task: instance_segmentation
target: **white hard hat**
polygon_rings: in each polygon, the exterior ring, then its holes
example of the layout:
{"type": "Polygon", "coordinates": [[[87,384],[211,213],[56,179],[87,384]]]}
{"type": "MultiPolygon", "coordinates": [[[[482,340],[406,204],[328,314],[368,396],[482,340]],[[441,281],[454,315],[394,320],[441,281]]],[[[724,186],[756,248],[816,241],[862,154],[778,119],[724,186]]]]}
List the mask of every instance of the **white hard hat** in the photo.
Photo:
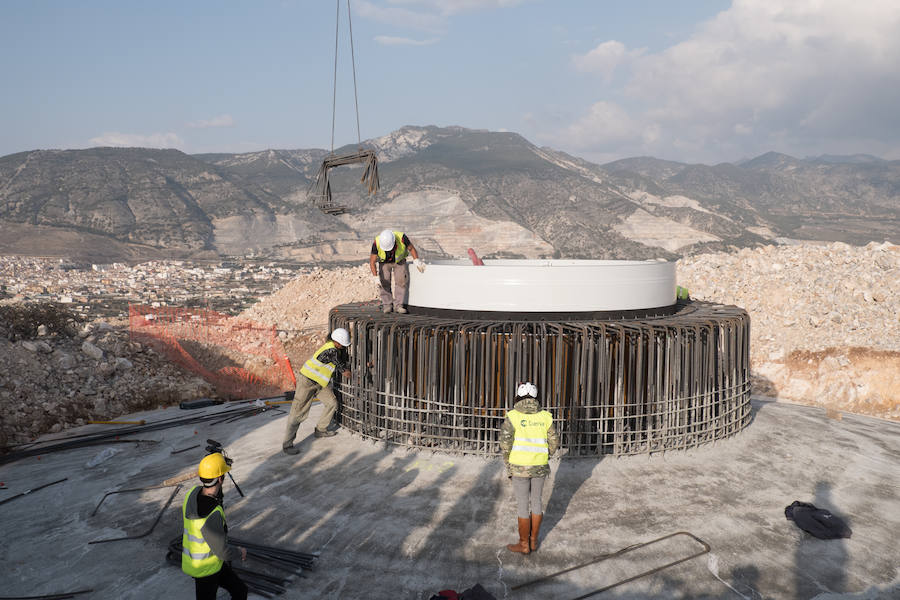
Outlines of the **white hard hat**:
{"type": "Polygon", "coordinates": [[[379,234],[378,238],[380,247],[385,251],[389,251],[393,249],[395,244],[395,237],[393,232],[389,229],[385,229],[379,234]]]}
{"type": "Polygon", "coordinates": [[[349,333],[346,329],[342,328],[336,328],[331,334],[331,339],[336,342],[343,346],[350,346],[350,337],[349,333]]]}
{"type": "Polygon", "coordinates": [[[517,389],[516,396],[518,398],[526,397],[537,398],[537,394],[538,394],[536,386],[532,383],[528,382],[524,382],[519,385],[517,389]]]}

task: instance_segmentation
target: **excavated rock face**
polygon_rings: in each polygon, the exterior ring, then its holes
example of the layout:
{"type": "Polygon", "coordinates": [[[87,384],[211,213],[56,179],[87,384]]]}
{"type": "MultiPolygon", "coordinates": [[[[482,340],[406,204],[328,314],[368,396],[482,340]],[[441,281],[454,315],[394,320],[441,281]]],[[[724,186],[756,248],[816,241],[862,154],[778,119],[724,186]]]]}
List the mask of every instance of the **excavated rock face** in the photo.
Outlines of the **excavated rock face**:
{"type": "Polygon", "coordinates": [[[832,409],[900,420],[900,246],[887,243],[855,247],[840,243],[822,245],[770,246],[733,253],[718,253],[688,257],[678,262],[678,283],[691,289],[691,297],[741,306],[751,314],[751,362],[754,392],[832,409]]]}

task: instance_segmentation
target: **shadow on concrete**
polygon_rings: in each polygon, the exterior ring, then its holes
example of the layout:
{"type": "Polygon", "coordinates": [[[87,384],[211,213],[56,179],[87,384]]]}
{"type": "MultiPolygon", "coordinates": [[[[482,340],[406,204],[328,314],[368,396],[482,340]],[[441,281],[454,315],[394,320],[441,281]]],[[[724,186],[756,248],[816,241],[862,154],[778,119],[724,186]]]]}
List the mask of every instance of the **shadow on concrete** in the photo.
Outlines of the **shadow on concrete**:
{"type": "Polygon", "coordinates": [[[549,498],[546,502],[539,543],[543,542],[543,538],[555,528],[565,516],[572,498],[576,495],[584,483],[590,479],[594,469],[604,459],[593,457],[585,457],[560,460],[552,481],[552,490],[549,498]]]}
{"type": "MultiPolygon", "coordinates": [[[[819,594],[857,592],[867,599],[897,597],[896,568],[896,458],[900,432],[894,424],[847,416],[841,422],[826,418],[819,409],[754,400],[752,426],[735,438],[704,448],[656,457],[629,457],[613,460],[569,459],[553,464],[540,550],[524,558],[504,548],[515,537],[515,501],[501,461],[406,450],[346,433],[323,439],[312,438],[314,411],[297,436],[301,454],[291,457],[279,451],[285,418],[261,415],[232,423],[193,425],[158,432],[159,442],[140,449],[128,445],[106,462],[88,469],[84,464],[103,450],[101,446],[21,460],[0,467],[0,478],[12,493],[67,475],[70,480],[4,506],[0,530],[7,593],[29,595],[94,587],[98,597],[187,599],[192,589],[188,576],[162,563],[166,544],[182,531],[179,507],[189,481],[151,534],[141,540],[87,546],[87,541],[144,531],[163,506],[172,488],[109,498],[95,517],[88,516],[106,490],[153,484],[195,465],[205,451],[170,453],[211,438],[223,443],[235,461],[232,473],[247,496],[241,499],[229,482],[225,490],[228,521],[233,537],[320,555],[316,570],[291,582],[283,598],[406,598],[426,600],[441,589],[464,590],[479,582],[498,599],[552,597],[512,591],[512,586],[678,530],[689,531],[709,543],[721,562],[714,570],[704,555],[597,595],[602,599],[697,598],[715,599],[812,598],[819,594]],[[783,508],[794,499],[810,501],[844,519],[853,514],[860,539],[826,541],[809,537],[784,518],[783,508]]],[[[644,556],[646,567],[626,560],[576,572],[561,585],[560,600],[574,598],[695,551],[688,544],[644,556]]],[[[167,418],[163,411],[140,418],[167,418]]]]}
{"type": "MultiPolygon", "coordinates": [[[[797,598],[811,598],[823,592],[842,593],[848,591],[846,571],[848,556],[845,539],[822,540],[803,531],[794,554],[795,593],[797,598]]],[[[814,496],[811,502],[818,508],[826,509],[847,522],[848,526],[852,526],[832,500],[832,485],[825,481],[818,481],[815,486],[814,496]]]]}

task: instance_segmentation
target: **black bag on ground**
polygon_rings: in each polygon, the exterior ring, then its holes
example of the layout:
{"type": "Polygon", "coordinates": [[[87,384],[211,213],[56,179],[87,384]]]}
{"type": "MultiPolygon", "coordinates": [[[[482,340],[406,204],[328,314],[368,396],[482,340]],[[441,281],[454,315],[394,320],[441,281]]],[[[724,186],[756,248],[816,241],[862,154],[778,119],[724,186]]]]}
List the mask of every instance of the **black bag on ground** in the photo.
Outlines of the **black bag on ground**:
{"type": "Polygon", "coordinates": [[[462,592],[459,596],[459,600],[496,600],[495,596],[486,591],[478,582],[474,586],[462,592]]]}
{"type": "Polygon", "coordinates": [[[785,508],[785,515],[788,520],[792,520],[799,528],[820,539],[828,539],[851,538],[852,532],[845,522],[825,509],[818,508],[812,504],[799,501],[795,501],[785,508]]]}

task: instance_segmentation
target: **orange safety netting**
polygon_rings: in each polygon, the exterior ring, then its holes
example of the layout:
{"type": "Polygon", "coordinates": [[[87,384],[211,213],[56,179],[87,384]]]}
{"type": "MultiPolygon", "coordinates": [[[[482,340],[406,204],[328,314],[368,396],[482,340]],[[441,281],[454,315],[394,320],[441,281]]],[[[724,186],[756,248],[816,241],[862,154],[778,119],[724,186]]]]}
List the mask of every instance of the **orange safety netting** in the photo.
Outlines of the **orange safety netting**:
{"type": "Polygon", "coordinates": [[[150,345],[174,363],[200,376],[214,386],[220,396],[231,399],[275,396],[294,389],[296,382],[291,365],[274,327],[202,309],[129,305],[129,326],[132,340],[150,345]]]}

